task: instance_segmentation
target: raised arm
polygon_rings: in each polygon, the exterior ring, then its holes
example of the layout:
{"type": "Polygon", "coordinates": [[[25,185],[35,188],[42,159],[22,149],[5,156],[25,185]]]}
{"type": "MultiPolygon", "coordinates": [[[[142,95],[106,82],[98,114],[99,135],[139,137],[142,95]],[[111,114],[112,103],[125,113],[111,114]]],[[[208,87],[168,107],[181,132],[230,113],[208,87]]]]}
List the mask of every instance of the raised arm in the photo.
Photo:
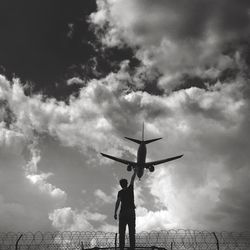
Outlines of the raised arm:
{"type": "Polygon", "coordinates": [[[135,166],[134,171],[134,172],[131,178],[130,185],[132,185],[133,187],[134,183],[136,177],[137,169],[135,166]]]}

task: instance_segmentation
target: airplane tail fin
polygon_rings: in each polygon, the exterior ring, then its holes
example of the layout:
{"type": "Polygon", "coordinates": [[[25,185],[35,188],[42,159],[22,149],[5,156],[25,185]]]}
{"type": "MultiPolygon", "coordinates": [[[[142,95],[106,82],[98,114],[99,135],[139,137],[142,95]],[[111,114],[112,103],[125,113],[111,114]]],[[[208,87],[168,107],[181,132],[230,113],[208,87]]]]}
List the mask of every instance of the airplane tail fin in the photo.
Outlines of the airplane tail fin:
{"type": "Polygon", "coordinates": [[[155,141],[162,139],[163,138],[158,138],[147,140],[144,141],[144,123],[143,121],[142,130],[142,140],[139,140],[128,137],[125,137],[125,138],[134,142],[138,144],[141,144],[142,142],[146,144],[148,144],[155,141]]]}

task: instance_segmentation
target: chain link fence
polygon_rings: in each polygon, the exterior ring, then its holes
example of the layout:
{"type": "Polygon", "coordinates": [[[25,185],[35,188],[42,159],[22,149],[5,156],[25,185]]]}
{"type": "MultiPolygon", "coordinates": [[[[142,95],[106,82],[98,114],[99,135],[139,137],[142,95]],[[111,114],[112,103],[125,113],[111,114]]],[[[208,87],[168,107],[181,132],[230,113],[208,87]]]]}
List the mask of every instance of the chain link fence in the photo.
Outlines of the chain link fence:
{"type": "MultiPolygon", "coordinates": [[[[214,232],[191,230],[168,230],[162,231],[143,232],[136,234],[136,249],[151,249],[184,250],[250,250],[250,232],[214,232]]],[[[116,233],[102,232],[85,232],[68,231],[64,232],[39,232],[33,233],[29,232],[25,233],[15,233],[11,232],[5,233],[0,233],[0,250],[59,250],[108,249],[114,249],[119,246],[119,237],[116,233]]],[[[126,245],[129,245],[129,240],[127,235],[126,238],[126,245]]]]}

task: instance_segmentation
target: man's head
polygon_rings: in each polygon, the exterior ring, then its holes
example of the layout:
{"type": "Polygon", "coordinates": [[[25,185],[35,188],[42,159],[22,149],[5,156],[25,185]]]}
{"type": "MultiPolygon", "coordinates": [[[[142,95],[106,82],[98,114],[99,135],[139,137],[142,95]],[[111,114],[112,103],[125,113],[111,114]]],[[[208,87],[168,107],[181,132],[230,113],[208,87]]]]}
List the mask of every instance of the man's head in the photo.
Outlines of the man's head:
{"type": "Polygon", "coordinates": [[[120,182],[120,184],[122,188],[126,188],[128,184],[128,183],[127,179],[121,179],[120,182]]]}

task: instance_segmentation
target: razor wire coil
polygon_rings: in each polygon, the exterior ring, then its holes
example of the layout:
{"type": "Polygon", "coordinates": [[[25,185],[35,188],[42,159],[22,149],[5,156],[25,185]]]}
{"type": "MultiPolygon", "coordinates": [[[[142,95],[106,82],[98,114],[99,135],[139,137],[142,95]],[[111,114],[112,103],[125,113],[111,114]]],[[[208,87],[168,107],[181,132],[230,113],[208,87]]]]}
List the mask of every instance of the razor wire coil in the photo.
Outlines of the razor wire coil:
{"type": "MultiPolygon", "coordinates": [[[[250,232],[213,232],[193,230],[171,229],[171,230],[144,232],[136,234],[136,247],[140,249],[149,248],[153,246],[159,249],[188,250],[250,250],[250,232]]],[[[116,234],[112,232],[92,231],[86,231],[82,232],[78,231],[68,231],[58,232],[28,232],[24,233],[6,232],[0,232],[0,250],[74,250],[78,250],[99,248],[106,249],[114,249],[116,234]]],[[[126,234],[126,245],[129,246],[129,238],[126,234]]],[[[117,245],[119,245],[119,237],[117,237],[117,245]]]]}

